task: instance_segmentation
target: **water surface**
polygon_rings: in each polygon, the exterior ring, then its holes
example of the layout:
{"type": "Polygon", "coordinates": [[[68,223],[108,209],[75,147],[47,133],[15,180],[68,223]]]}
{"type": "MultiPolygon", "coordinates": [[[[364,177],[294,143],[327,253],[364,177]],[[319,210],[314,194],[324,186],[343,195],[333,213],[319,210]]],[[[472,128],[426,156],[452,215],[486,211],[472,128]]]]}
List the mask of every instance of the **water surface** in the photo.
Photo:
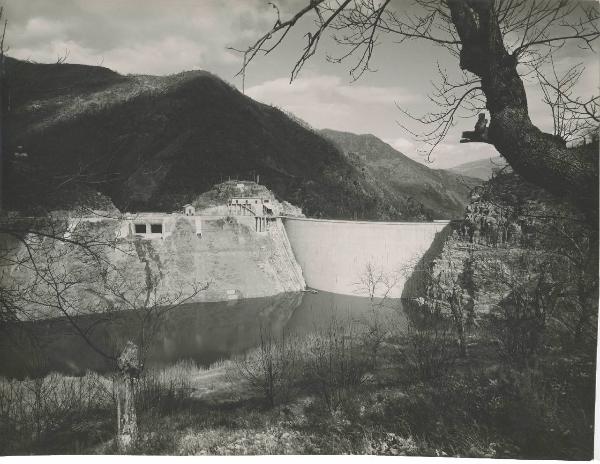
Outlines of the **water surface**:
{"type": "MultiPolygon", "coordinates": [[[[219,302],[186,304],[172,310],[164,316],[149,345],[146,364],[150,366],[165,366],[183,359],[191,359],[200,365],[207,366],[216,361],[228,358],[258,346],[261,330],[278,336],[283,333],[301,335],[326,329],[333,323],[363,325],[374,317],[373,303],[368,298],[321,292],[317,293],[288,293],[271,297],[219,302]]],[[[65,319],[54,319],[10,327],[0,342],[0,375],[18,377],[43,375],[52,371],[78,375],[88,370],[103,372],[114,369],[114,363],[94,351],[65,319]]],[[[104,316],[93,315],[78,317],[77,322],[81,327],[89,329],[89,339],[104,352],[114,356],[127,339],[135,340],[139,334],[140,322],[133,313],[120,313],[109,320],[104,316]]],[[[406,325],[400,299],[390,299],[375,307],[378,317],[394,319],[400,326],[406,325]]]]}

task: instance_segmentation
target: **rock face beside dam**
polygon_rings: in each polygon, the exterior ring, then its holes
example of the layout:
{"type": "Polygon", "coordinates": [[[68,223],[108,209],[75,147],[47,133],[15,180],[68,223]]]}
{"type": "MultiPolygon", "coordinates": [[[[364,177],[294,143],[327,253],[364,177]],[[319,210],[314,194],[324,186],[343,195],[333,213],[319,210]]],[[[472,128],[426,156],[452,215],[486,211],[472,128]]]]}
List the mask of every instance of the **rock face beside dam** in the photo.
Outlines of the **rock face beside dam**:
{"type": "Polygon", "coordinates": [[[284,224],[297,261],[300,265],[307,285],[315,289],[341,294],[361,296],[369,296],[369,286],[374,287],[376,296],[380,297],[387,293],[388,298],[401,298],[405,284],[415,267],[443,231],[447,228],[449,221],[439,221],[424,223],[372,222],[286,218],[284,224]]]}
{"type": "MultiPolygon", "coordinates": [[[[227,218],[202,218],[202,235],[199,239],[193,228],[181,226],[178,232],[163,241],[147,241],[155,250],[156,255],[165,268],[163,273],[167,284],[181,282],[192,276],[199,282],[209,282],[209,288],[200,294],[193,301],[217,301],[270,296],[285,292],[295,292],[305,288],[302,272],[295,259],[280,219],[274,220],[267,232],[259,233],[255,231],[254,217],[231,217],[227,218]]],[[[183,225],[186,219],[181,219],[183,225]]]]}
{"type": "MultiPolygon", "coordinates": [[[[128,309],[132,306],[153,304],[166,306],[185,298],[186,303],[209,301],[228,301],[271,296],[282,293],[302,291],[306,286],[301,269],[296,261],[280,218],[272,218],[268,230],[256,232],[254,217],[220,217],[169,215],[161,222],[158,213],[142,219],[161,224],[161,232],[137,234],[129,223],[142,222],[140,218],[91,221],[81,221],[94,237],[117,238],[117,248],[104,250],[103,262],[110,263],[104,271],[96,264],[83,259],[77,247],[69,247],[66,242],[45,240],[29,250],[37,263],[55,275],[60,271],[60,285],[65,288],[62,296],[80,315],[104,309],[128,309]],[[150,302],[144,302],[145,292],[149,285],[153,288],[150,302]],[[190,297],[196,288],[206,283],[209,287],[190,297]]],[[[0,284],[5,288],[26,288],[30,292],[22,302],[33,319],[51,318],[64,315],[55,304],[52,282],[46,283],[28,266],[27,251],[22,243],[7,236],[0,236],[0,249],[15,256],[14,263],[25,262],[1,269],[0,284]]],[[[72,237],[69,230],[64,237],[72,237]]]]}

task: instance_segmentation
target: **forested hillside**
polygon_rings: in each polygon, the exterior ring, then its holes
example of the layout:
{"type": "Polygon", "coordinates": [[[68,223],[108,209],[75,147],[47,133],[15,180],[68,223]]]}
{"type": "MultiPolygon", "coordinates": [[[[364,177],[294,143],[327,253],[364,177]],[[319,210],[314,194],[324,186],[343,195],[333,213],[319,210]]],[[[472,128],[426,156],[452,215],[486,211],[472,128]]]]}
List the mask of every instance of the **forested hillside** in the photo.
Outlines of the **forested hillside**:
{"type": "Polygon", "coordinates": [[[281,199],[300,206],[308,216],[398,220],[417,220],[448,217],[460,212],[466,190],[463,186],[441,182],[420,190],[404,189],[404,183],[418,184],[421,180],[402,177],[396,182],[389,182],[380,171],[363,172],[362,167],[350,161],[335,145],[315,131],[301,125],[279,110],[252,100],[212,74],[202,71],[187,72],[165,77],[120,75],[105,68],[70,64],[40,64],[9,59],[7,63],[8,84],[4,148],[6,153],[3,185],[4,205],[7,209],[27,210],[67,208],[80,201],[97,207],[96,192],[100,192],[122,210],[174,210],[227,178],[252,179],[256,176],[281,199]]]}

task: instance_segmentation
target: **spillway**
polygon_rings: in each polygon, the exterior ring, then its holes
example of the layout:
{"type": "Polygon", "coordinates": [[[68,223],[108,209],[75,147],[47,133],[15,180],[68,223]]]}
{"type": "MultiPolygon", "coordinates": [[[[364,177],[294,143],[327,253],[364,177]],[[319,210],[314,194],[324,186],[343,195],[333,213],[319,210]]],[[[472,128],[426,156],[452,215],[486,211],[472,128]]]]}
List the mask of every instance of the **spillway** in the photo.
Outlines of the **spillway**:
{"type": "Polygon", "coordinates": [[[284,218],[284,225],[295,256],[302,269],[307,286],[319,290],[348,295],[369,296],[369,284],[365,280],[369,264],[374,276],[382,275],[387,283],[382,282],[375,287],[375,296],[382,296],[387,293],[389,298],[400,298],[406,282],[416,265],[430,248],[436,239],[449,230],[449,221],[419,222],[376,222],[308,219],[304,218],[284,218]]]}

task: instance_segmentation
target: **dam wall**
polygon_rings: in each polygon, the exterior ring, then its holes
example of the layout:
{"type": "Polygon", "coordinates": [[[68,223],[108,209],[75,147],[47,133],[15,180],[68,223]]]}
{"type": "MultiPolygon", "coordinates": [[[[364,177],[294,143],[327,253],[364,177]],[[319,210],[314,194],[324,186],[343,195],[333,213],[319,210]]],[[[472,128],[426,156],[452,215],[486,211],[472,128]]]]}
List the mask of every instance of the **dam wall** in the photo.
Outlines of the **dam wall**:
{"type": "Polygon", "coordinates": [[[284,225],[295,256],[302,269],[307,286],[319,290],[346,295],[369,296],[370,289],[374,289],[374,296],[381,297],[386,295],[391,298],[401,298],[407,280],[416,266],[433,244],[435,239],[440,237],[448,227],[449,221],[439,221],[424,223],[374,222],[331,220],[321,220],[301,218],[284,218],[284,225]]]}

